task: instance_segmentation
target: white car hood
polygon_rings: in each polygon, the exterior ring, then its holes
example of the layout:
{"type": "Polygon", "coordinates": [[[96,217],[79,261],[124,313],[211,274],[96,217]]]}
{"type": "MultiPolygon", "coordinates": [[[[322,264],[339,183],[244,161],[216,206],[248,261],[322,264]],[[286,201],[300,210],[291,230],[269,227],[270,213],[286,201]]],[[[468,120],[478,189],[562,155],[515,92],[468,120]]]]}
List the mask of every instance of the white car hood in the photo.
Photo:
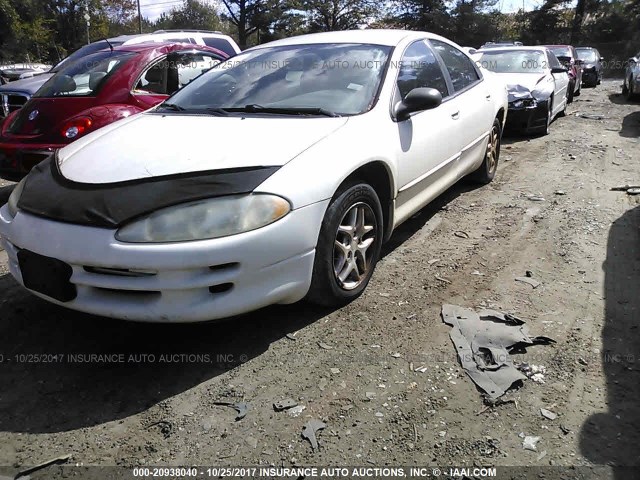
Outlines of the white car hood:
{"type": "Polygon", "coordinates": [[[103,128],[79,140],[60,150],[58,155],[60,170],[63,176],[75,182],[97,184],[128,181],[157,176],[218,169],[259,166],[281,166],[346,123],[348,118],[259,116],[231,116],[227,117],[171,114],[164,115],[155,113],[138,115],[103,128]]]}
{"type": "Polygon", "coordinates": [[[546,76],[544,73],[538,74],[529,73],[523,74],[506,73],[504,74],[498,74],[502,81],[506,84],[509,91],[510,91],[516,87],[523,87],[532,92],[536,87],[546,76]]]}

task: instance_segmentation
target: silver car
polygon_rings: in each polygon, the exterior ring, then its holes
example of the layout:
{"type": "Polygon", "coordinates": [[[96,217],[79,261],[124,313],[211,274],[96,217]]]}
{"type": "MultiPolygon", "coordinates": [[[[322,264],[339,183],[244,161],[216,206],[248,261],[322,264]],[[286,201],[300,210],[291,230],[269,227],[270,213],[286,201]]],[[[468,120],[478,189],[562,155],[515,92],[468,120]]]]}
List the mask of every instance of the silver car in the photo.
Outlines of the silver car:
{"type": "Polygon", "coordinates": [[[622,92],[626,97],[629,100],[635,99],[640,93],[640,51],[635,56],[630,58],[627,63],[624,80],[622,88],[622,92]]]}

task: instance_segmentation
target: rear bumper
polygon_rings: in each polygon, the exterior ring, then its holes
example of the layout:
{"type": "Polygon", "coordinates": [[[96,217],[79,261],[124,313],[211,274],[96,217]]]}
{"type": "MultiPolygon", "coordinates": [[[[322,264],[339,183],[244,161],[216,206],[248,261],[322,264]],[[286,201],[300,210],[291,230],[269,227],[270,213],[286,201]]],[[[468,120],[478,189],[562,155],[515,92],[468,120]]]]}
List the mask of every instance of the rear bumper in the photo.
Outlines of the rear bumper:
{"type": "Polygon", "coordinates": [[[548,99],[537,103],[536,107],[522,108],[514,108],[510,106],[508,110],[507,119],[505,127],[506,131],[525,133],[535,133],[546,128],[548,105],[548,99]]]}
{"type": "Polygon", "coordinates": [[[18,143],[2,142],[0,139],[0,177],[12,181],[17,181],[24,177],[34,166],[47,158],[58,149],[64,147],[64,144],[40,144],[18,143]]]}

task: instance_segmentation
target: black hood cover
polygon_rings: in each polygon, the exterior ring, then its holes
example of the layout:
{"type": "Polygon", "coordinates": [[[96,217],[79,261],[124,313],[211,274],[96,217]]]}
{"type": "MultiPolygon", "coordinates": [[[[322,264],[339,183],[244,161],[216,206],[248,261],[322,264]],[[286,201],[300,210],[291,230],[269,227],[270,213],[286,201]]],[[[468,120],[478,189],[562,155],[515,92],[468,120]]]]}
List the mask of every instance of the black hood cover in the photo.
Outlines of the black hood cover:
{"type": "Polygon", "coordinates": [[[32,214],[58,221],[75,224],[113,229],[118,228],[134,219],[151,213],[159,209],[187,202],[228,195],[248,193],[252,191],[281,167],[275,166],[245,167],[193,172],[171,175],[145,178],[122,182],[99,184],[78,183],[65,178],[59,170],[55,157],[53,153],[50,158],[36,165],[26,178],[24,188],[18,203],[19,208],[32,214]]]}

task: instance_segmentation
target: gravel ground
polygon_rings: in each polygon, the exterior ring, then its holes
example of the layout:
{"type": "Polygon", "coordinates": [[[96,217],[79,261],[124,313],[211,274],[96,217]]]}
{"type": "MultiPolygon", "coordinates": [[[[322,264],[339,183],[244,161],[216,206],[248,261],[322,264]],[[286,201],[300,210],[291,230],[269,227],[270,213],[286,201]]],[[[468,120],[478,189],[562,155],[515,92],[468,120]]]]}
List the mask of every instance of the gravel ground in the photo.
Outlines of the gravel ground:
{"type": "Polygon", "coordinates": [[[73,462],[88,465],[461,465],[554,465],[575,466],[608,465],[601,478],[624,478],[614,466],[640,465],[640,379],[638,329],[640,317],[640,197],[608,190],[613,186],[640,182],[640,105],[623,101],[618,81],[607,81],[595,89],[585,89],[545,138],[504,138],[498,174],[493,184],[480,188],[462,182],[402,226],[392,238],[364,296],[336,312],[320,310],[304,304],[274,307],[224,322],[181,326],[125,323],[69,311],[44,302],[18,287],[6,269],[6,255],[0,251],[0,463],[12,471],[69,453],[73,462]],[[499,309],[525,319],[532,333],[556,339],[555,345],[531,347],[514,359],[546,367],[543,384],[528,380],[502,397],[507,403],[490,407],[459,365],[440,310],[443,303],[499,309]],[[320,449],[315,452],[300,433],[309,419],[321,419],[327,426],[319,435],[320,449]],[[272,403],[289,397],[305,408],[298,416],[273,410],[272,403]],[[215,402],[248,402],[247,417],[235,422],[236,411],[215,402]],[[529,270],[541,284],[538,288],[513,280],[529,270]],[[524,450],[522,434],[540,437],[536,451],[524,450]],[[558,414],[554,421],[541,416],[541,407],[558,414]]]}

